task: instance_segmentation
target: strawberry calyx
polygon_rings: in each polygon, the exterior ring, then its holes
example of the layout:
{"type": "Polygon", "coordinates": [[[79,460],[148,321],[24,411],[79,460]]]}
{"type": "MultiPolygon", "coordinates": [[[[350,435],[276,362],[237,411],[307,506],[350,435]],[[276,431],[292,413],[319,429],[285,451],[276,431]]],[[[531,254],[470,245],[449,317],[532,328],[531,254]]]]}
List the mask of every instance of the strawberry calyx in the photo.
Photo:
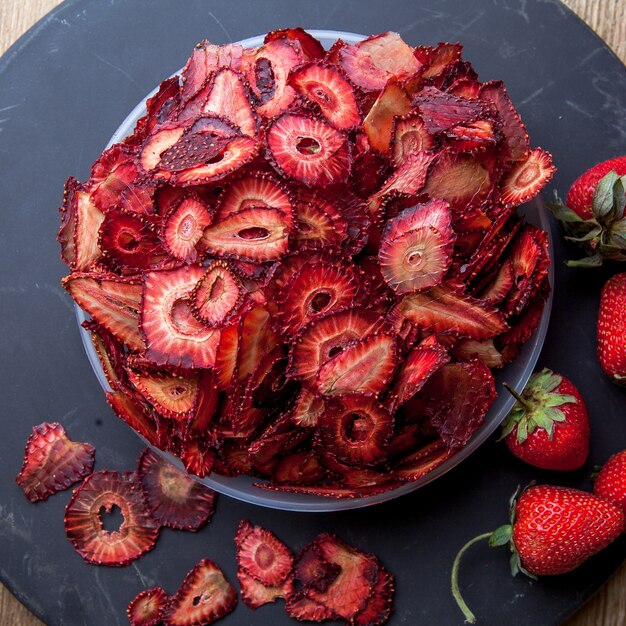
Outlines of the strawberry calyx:
{"type": "Polygon", "coordinates": [[[538,428],[545,429],[550,440],[553,436],[555,423],[565,421],[566,417],[563,411],[560,407],[566,404],[579,402],[574,396],[567,394],[561,394],[555,391],[560,385],[563,378],[545,367],[541,372],[534,373],[521,395],[514,390],[506,383],[504,385],[508,392],[515,397],[517,401],[507,416],[502,429],[501,439],[505,438],[516,430],[515,436],[518,443],[522,444],[538,428]]]}
{"type": "Polygon", "coordinates": [[[594,192],[591,208],[592,216],[586,219],[564,203],[555,192],[555,202],[546,204],[558,220],[562,221],[566,234],[566,239],[578,243],[588,255],[580,259],[565,261],[568,267],[599,267],[604,260],[626,261],[626,176],[619,176],[615,170],[612,170],[599,181],[594,192]]]}

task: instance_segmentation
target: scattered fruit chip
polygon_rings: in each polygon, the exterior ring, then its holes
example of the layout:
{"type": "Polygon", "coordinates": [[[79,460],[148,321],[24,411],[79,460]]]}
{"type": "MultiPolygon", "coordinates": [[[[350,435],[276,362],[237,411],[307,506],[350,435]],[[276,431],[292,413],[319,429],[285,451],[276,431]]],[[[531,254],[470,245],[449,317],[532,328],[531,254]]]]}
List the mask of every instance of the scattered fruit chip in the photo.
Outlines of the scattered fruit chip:
{"type": "Polygon", "coordinates": [[[188,476],[147,448],[142,454],[139,461],[138,474],[148,507],[153,518],[160,525],[178,529],[196,531],[210,520],[214,512],[216,493],[188,476]]]}
{"type": "Polygon", "coordinates": [[[134,472],[121,473],[109,471],[100,471],[92,474],[76,489],[66,508],[65,517],[65,525],[67,537],[84,560],[90,563],[113,566],[125,566],[154,547],[158,534],[158,527],[146,507],[143,495],[134,472]],[[103,528],[102,512],[111,513],[114,507],[119,508],[124,519],[118,530],[108,531],[103,528]]]}
{"type": "Polygon", "coordinates": [[[169,597],[162,587],[155,587],[140,592],[130,603],[127,609],[127,613],[131,626],[157,626],[163,621],[163,617],[169,601],[169,597]]]}
{"type": "MultiPolygon", "coordinates": [[[[259,48],[199,42],[181,74],[162,83],[130,137],[102,152],[85,183],[68,178],[61,209],[60,254],[71,270],[62,285],[91,318],[87,325],[112,390],[106,397],[116,413],[153,445],[179,457],[190,474],[255,475],[262,489],[337,498],[367,497],[421,478],[464,445],[481,424],[495,397],[491,372],[515,360],[539,323],[547,294],[550,258],[546,234],[517,215],[516,206],[534,199],[555,172],[549,153],[533,145],[501,81],[481,82],[458,43],[411,47],[392,31],[370,36],[352,46],[339,39],[328,51],[301,27],[270,32],[259,48]]],[[[289,614],[320,619],[340,618],[342,614],[283,582],[266,584],[242,570],[246,602],[257,605],[286,595],[289,614]]],[[[378,592],[351,615],[354,624],[376,624],[387,617],[390,584],[382,576],[378,592]]]]}
{"type": "Polygon", "coordinates": [[[94,463],[95,448],[87,443],[72,442],[67,436],[65,430],[61,424],[44,422],[33,428],[26,445],[23,465],[16,479],[17,484],[22,488],[27,498],[32,502],[46,499],[57,492],[66,489],[92,472],[94,463]]]}

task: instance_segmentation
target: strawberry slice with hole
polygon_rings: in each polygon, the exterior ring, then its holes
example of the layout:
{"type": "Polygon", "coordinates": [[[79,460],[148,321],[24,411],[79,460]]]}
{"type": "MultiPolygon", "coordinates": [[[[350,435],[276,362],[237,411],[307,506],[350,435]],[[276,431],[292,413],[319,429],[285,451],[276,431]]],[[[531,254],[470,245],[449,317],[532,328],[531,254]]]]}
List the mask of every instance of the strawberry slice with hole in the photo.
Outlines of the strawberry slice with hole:
{"type": "Polygon", "coordinates": [[[321,43],[314,37],[307,32],[301,27],[279,29],[269,32],[264,39],[265,45],[271,41],[284,39],[288,41],[297,42],[300,46],[306,57],[310,60],[323,57],[327,54],[321,43]]]}
{"type": "Polygon", "coordinates": [[[351,309],[341,312],[333,313],[313,321],[307,326],[303,330],[290,347],[290,361],[288,373],[293,378],[304,381],[314,379],[322,365],[345,349],[348,344],[354,341],[368,336],[375,328],[376,320],[374,316],[358,309],[351,309]]]}
{"type": "Polygon", "coordinates": [[[377,558],[349,545],[334,535],[325,533],[318,536],[312,543],[326,561],[336,565],[340,568],[340,573],[323,593],[314,589],[308,589],[307,595],[312,599],[320,603],[345,620],[352,620],[365,606],[372,592],[376,582],[379,568],[377,558]]]}
{"type": "Polygon", "coordinates": [[[405,295],[393,308],[391,314],[396,314],[418,325],[425,330],[431,330],[437,333],[450,332],[480,340],[489,338],[506,331],[508,327],[500,311],[470,296],[461,293],[449,285],[444,284],[430,289],[424,292],[417,292],[405,295]]]}
{"type": "Polygon", "coordinates": [[[372,148],[385,155],[389,154],[394,118],[405,115],[412,111],[413,106],[410,98],[401,86],[395,80],[389,80],[371,107],[363,122],[363,128],[367,135],[372,148]]]}
{"type": "Polygon", "coordinates": [[[424,385],[429,378],[443,365],[449,362],[450,358],[445,349],[439,343],[431,346],[420,345],[411,350],[402,364],[390,393],[391,406],[394,410],[415,395],[424,385]]]}
{"type": "Polygon", "coordinates": [[[240,585],[240,594],[243,602],[250,608],[254,610],[268,603],[275,603],[279,598],[288,599],[294,592],[293,581],[292,577],[287,578],[282,584],[275,586],[270,586],[264,585],[247,574],[245,570],[238,568],[237,575],[240,585]]]}
{"type": "Polygon", "coordinates": [[[552,178],[557,168],[553,165],[551,154],[540,148],[536,148],[529,153],[527,160],[516,162],[501,182],[501,190],[500,201],[509,206],[518,206],[534,198],[552,178]]]}
{"type": "Polygon", "coordinates": [[[393,418],[384,407],[373,398],[363,395],[354,394],[340,396],[326,400],[324,411],[318,419],[318,432],[320,445],[337,459],[345,464],[360,466],[374,464],[384,459],[388,442],[393,432],[393,418]]]}
{"type": "Polygon", "coordinates": [[[344,134],[327,123],[318,119],[289,113],[284,113],[273,122],[267,132],[267,143],[271,158],[277,170],[285,176],[302,182],[309,186],[323,186],[345,182],[349,176],[351,164],[351,145],[344,134]]]}
{"type": "Polygon", "coordinates": [[[489,368],[480,361],[474,360],[461,363],[448,363],[437,370],[429,379],[420,393],[426,402],[425,413],[430,422],[446,445],[448,450],[455,450],[464,445],[483,421],[484,417],[495,399],[496,395],[493,376],[489,368]]]}
{"type": "Polygon", "coordinates": [[[100,471],[92,474],[75,490],[65,512],[65,527],[68,538],[76,550],[86,562],[103,565],[116,566],[125,566],[154,547],[158,534],[158,528],[146,507],[135,473],[125,472],[100,471]],[[124,520],[117,531],[104,530],[102,519],[103,512],[111,513],[114,507],[119,508],[124,520]]]}
{"type": "Polygon", "coordinates": [[[419,112],[415,111],[406,114],[394,116],[391,124],[390,141],[390,151],[394,166],[398,167],[404,163],[408,155],[417,153],[421,151],[431,151],[435,146],[435,140],[433,136],[429,131],[422,117],[419,112]]]}
{"type": "Polygon", "coordinates": [[[201,241],[210,253],[219,257],[241,259],[256,262],[263,262],[280,258],[288,251],[288,239],[292,222],[283,212],[277,209],[260,206],[254,206],[232,213],[222,220],[214,223],[205,230],[201,241]]]}
{"type": "Polygon", "coordinates": [[[305,589],[311,588],[323,593],[336,579],[342,570],[338,564],[329,562],[324,558],[320,549],[312,543],[302,549],[296,558],[294,568],[296,581],[300,583],[305,589]]]}
{"type": "Polygon", "coordinates": [[[291,71],[288,82],[294,89],[308,101],[317,105],[326,119],[336,128],[343,130],[349,130],[359,125],[361,121],[361,116],[354,89],[341,70],[335,66],[321,62],[300,65],[291,71]]]}
{"type": "Polygon", "coordinates": [[[63,286],[78,304],[84,310],[102,326],[134,350],[145,350],[145,344],[139,332],[139,312],[141,305],[141,285],[134,281],[107,274],[99,276],[79,273],[74,273],[64,278],[62,282],[63,286]]]}
{"type": "Polygon", "coordinates": [[[142,591],[130,602],[127,608],[127,615],[131,626],[157,626],[162,623],[162,619],[169,603],[169,597],[162,587],[154,587],[142,591]]]}
{"type": "Polygon", "coordinates": [[[217,346],[219,339],[219,330],[208,327],[197,320],[192,313],[192,303],[191,296],[194,288],[204,274],[203,268],[195,266],[185,266],[179,269],[149,272],[144,275],[141,317],[141,330],[145,338],[146,356],[158,365],[170,365],[186,368],[196,367],[198,368],[214,366],[217,346]]]}
{"type": "Polygon", "coordinates": [[[161,415],[178,420],[183,420],[189,417],[196,404],[199,393],[199,385],[198,374],[192,372],[185,374],[181,371],[174,374],[163,371],[136,370],[128,369],[128,376],[133,385],[144,397],[161,415]]]}
{"type": "Polygon", "coordinates": [[[183,104],[193,97],[202,87],[213,73],[220,68],[227,67],[237,71],[241,69],[244,50],[242,46],[237,44],[216,45],[204,40],[197,44],[181,73],[181,97],[183,104]]]}
{"type": "Polygon", "coordinates": [[[204,115],[216,114],[226,118],[239,128],[242,134],[253,137],[257,134],[257,119],[249,99],[247,86],[240,74],[229,68],[223,68],[217,72],[213,78],[208,97],[201,111],[204,115]]]}
{"type": "Polygon", "coordinates": [[[70,441],[62,424],[43,422],[33,428],[28,438],[22,467],[16,478],[17,483],[31,502],[46,500],[49,496],[67,488],[93,472],[95,449],[91,444],[70,441]]]}
{"type": "Polygon", "coordinates": [[[280,210],[288,219],[293,219],[293,206],[287,187],[275,178],[263,172],[248,173],[233,181],[225,188],[220,196],[216,219],[222,220],[232,214],[244,209],[252,207],[266,207],[280,210]]]}
{"type": "Polygon", "coordinates": [[[296,91],[288,84],[289,71],[304,62],[304,56],[302,48],[299,44],[287,38],[277,38],[268,41],[255,51],[247,56],[244,71],[253,95],[256,101],[256,112],[266,118],[273,118],[288,109],[297,97],[296,91]]]}
{"type": "Polygon", "coordinates": [[[502,131],[504,136],[502,156],[505,161],[525,161],[530,151],[529,138],[526,128],[511,101],[506,89],[501,81],[492,81],[484,84],[480,87],[479,98],[495,104],[502,122],[502,131]]]}
{"type": "Polygon", "coordinates": [[[140,458],[137,470],[147,505],[153,518],[159,525],[177,529],[187,530],[195,532],[210,520],[214,512],[216,496],[215,492],[183,473],[151,450],[145,449],[140,458]]]}
{"type": "Polygon", "coordinates": [[[200,561],[188,574],[177,592],[172,598],[170,606],[165,618],[165,623],[171,626],[191,626],[211,624],[233,611],[237,603],[237,596],[236,592],[217,565],[205,558],[200,561]]]}
{"type": "Polygon", "coordinates": [[[294,244],[299,249],[339,248],[347,235],[347,225],[339,213],[328,214],[319,202],[309,201],[303,198],[299,198],[296,203],[296,216],[297,228],[294,234],[294,244]]]}
{"type": "Polygon", "coordinates": [[[191,194],[182,198],[179,204],[165,217],[161,232],[161,236],[167,250],[174,257],[187,263],[194,263],[199,257],[197,245],[202,237],[204,230],[213,222],[213,211],[197,195],[191,194]]]}
{"type": "Polygon", "coordinates": [[[238,564],[247,574],[262,584],[268,586],[278,586],[285,582],[292,572],[293,568],[293,557],[289,549],[271,532],[259,526],[253,526],[248,520],[242,520],[238,526],[235,540],[238,564]]]}
{"type": "Polygon", "coordinates": [[[277,299],[277,321],[283,334],[292,336],[314,319],[334,311],[346,308],[358,300],[363,300],[364,292],[359,275],[353,267],[333,264],[330,260],[303,266],[280,290],[277,299]]]}
{"type": "Polygon", "coordinates": [[[394,338],[385,334],[378,334],[347,345],[344,350],[329,360],[321,367],[317,376],[317,389],[322,395],[332,396],[355,393],[377,394],[384,390],[393,375],[398,360],[394,338]]]}
{"type": "Polygon", "coordinates": [[[236,315],[242,303],[244,296],[244,289],[238,276],[232,269],[229,264],[223,261],[216,261],[209,266],[204,275],[194,288],[191,295],[192,311],[200,321],[211,327],[220,327],[229,323],[232,318],[236,315]]]}

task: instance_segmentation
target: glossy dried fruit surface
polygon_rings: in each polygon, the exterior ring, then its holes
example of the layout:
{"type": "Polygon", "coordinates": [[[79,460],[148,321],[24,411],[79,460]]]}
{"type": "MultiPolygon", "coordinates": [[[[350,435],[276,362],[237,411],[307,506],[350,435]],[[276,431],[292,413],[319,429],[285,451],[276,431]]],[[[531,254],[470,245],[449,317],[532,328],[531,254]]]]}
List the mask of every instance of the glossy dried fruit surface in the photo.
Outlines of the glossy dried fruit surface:
{"type": "MultiPolygon", "coordinates": [[[[70,273],[62,285],[92,319],[86,324],[112,390],[106,397],[116,414],[155,446],[178,456],[192,475],[256,476],[262,489],[337,498],[364,498],[421,478],[465,444],[495,399],[490,371],[512,362],[538,326],[548,291],[549,253],[547,235],[518,216],[515,207],[536,197],[555,171],[548,153],[534,146],[501,81],[482,83],[457,42],[413,47],[392,31],[373,35],[352,46],[338,40],[329,51],[301,27],[271,31],[258,49],[203,41],[195,48],[181,75],[162,82],[131,137],[101,153],[84,184],[71,177],[65,187],[58,240],[70,273]]],[[[337,618],[337,612],[289,587],[289,580],[265,584],[242,569],[245,602],[255,606],[287,595],[289,614],[316,619],[337,618]]],[[[378,623],[388,612],[389,583],[381,579],[380,590],[353,617],[354,624],[378,623]]]]}

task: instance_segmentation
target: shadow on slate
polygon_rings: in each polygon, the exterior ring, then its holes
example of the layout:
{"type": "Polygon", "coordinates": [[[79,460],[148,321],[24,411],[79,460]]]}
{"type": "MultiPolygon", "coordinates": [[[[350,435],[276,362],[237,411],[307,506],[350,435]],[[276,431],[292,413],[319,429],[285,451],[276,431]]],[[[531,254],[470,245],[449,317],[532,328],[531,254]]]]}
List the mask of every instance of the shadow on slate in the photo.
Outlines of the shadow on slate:
{"type": "MultiPolygon", "coordinates": [[[[626,443],[625,392],[607,382],[596,361],[594,327],[600,287],[610,271],[564,270],[561,261],[570,253],[556,236],[556,296],[551,326],[540,363],[571,377],[587,399],[594,424],[591,457],[584,470],[565,476],[538,472],[523,466],[492,441],[436,483],[392,503],[350,513],[309,515],[259,509],[222,497],[212,524],[195,534],[164,530],[154,551],[125,569],[85,565],[64,537],[63,512],[71,492],[61,493],[40,504],[30,505],[13,482],[31,426],[44,420],[61,420],[74,440],[93,442],[97,449],[97,469],[134,468],[141,442],[109,410],[82,348],[70,300],[58,284],[65,271],[55,239],[63,182],[70,174],[85,179],[90,166],[124,116],[156,84],[183,65],[194,44],[204,37],[221,44],[290,25],[371,33],[396,29],[411,45],[461,40],[482,80],[503,78],[529,129],[533,143],[553,152],[559,171],[549,189],[566,190],[568,182],[593,163],[621,153],[626,142],[626,69],[591,31],[559,2],[402,0],[391,3],[356,0],[181,1],[150,0],[82,0],[64,3],[17,42],[0,61],[0,301],[3,407],[0,448],[0,577],[18,597],[49,625],[125,625],[125,606],[139,590],[157,584],[174,593],[189,569],[202,557],[212,557],[236,583],[233,537],[238,520],[245,517],[271,528],[296,551],[320,531],[333,531],[363,549],[377,553],[397,578],[397,596],[391,624],[463,624],[449,592],[449,571],[455,552],[468,538],[505,522],[508,498],[517,485],[535,479],[589,488],[590,469],[626,443]]],[[[460,579],[467,600],[483,625],[500,625],[505,618],[518,626],[555,626],[579,606],[614,570],[626,554],[626,544],[622,540],[571,575],[535,582],[508,576],[507,553],[477,546],[466,557],[460,579]]],[[[223,625],[291,624],[280,603],[252,612],[241,603],[223,625]]]]}

